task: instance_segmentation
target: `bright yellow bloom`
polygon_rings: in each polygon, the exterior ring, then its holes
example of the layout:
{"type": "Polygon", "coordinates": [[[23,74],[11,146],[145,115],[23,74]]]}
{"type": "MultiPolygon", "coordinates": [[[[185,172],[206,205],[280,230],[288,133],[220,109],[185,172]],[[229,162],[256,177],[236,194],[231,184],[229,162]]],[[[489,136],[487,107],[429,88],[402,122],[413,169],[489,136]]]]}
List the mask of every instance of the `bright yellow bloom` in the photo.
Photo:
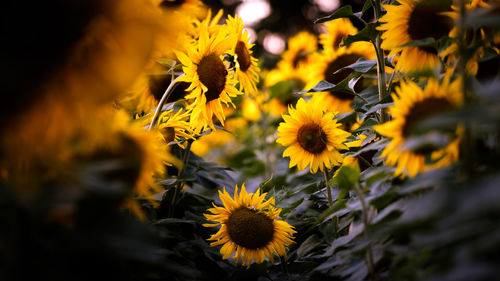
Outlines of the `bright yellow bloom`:
{"type": "Polygon", "coordinates": [[[329,21],[324,24],[324,28],[326,29],[327,33],[323,33],[319,35],[319,41],[323,48],[324,52],[331,52],[336,50],[340,48],[340,44],[342,43],[343,39],[350,35],[354,35],[359,31],[352,24],[349,19],[341,18],[329,21]]]}
{"type": "Polygon", "coordinates": [[[244,183],[238,195],[238,188],[236,185],[233,199],[225,189],[219,192],[219,197],[223,204],[223,207],[215,206],[207,210],[212,214],[204,214],[208,221],[217,222],[204,224],[205,227],[220,227],[219,231],[207,240],[214,241],[209,245],[214,246],[222,245],[220,252],[223,256],[223,259],[227,259],[234,253],[233,257],[237,265],[240,262],[249,266],[252,262],[261,263],[267,258],[274,264],[274,259],[273,254],[277,254],[281,256],[286,256],[286,251],[285,247],[293,243],[293,235],[296,231],[287,222],[277,219],[282,209],[274,207],[275,202],[274,198],[264,201],[267,193],[261,193],[259,188],[255,193],[247,193],[244,183]]]}
{"type": "MultiPolygon", "coordinates": [[[[399,175],[403,174],[412,177],[419,173],[435,168],[446,166],[454,162],[458,159],[459,144],[459,137],[449,141],[449,144],[442,148],[423,148],[422,151],[413,151],[402,148],[408,138],[412,136],[412,130],[417,123],[436,114],[458,107],[462,102],[462,95],[460,89],[460,78],[451,83],[445,78],[441,85],[437,80],[433,79],[428,80],[426,87],[422,90],[416,83],[409,81],[402,81],[400,86],[396,89],[396,93],[392,95],[394,102],[394,106],[388,108],[394,120],[373,127],[381,135],[391,138],[390,142],[382,152],[381,157],[385,157],[385,163],[392,166],[396,166],[395,174],[399,175]],[[426,163],[429,156],[432,163],[426,163]]],[[[455,133],[459,135],[460,129],[455,133]]]]}
{"type": "Polygon", "coordinates": [[[277,68],[267,74],[265,84],[267,86],[271,86],[279,82],[289,80],[296,80],[299,84],[297,88],[301,91],[304,87],[306,82],[306,77],[311,59],[311,54],[317,51],[317,40],[316,36],[306,31],[302,31],[292,37],[288,41],[288,49],[282,55],[282,60],[278,63],[277,68]]]}
{"type": "Polygon", "coordinates": [[[228,29],[227,34],[237,34],[237,41],[231,53],[236,57],[236,67],[235,76],[239,82],[240,86],[240,91],[244,91],[246,93],[254,96],[257,95],[257,84],[259,80],[259,74],[258,60],[252,56],[253,51],[250,49],[255,45],[249,43],[250,37],[247,31],[243,29],[244,25],[242,19],[237,16],[233,17],[229,14],[225,27],[228,29]]]}
{"type": "Polygon", "coordinates": [[[331,112],[325,112],[320,108],[316,107],[314,103],[310,102],[306,103],[301,97],[297,103],[296,109],[289,107],[289,115],[283,115],[284,122],[280,123],[278,130],[278,136],[277,143],[287,147],[283,153],[283,157],[290,157],[290,167],[296,166],[301,170],[305,169],[309,164],[311,173],[316,173],[318,169],[323,171],[325,167],[329,169],[335,165],[339,165],[342,161],[342,156],[338,149],[348,149],[344,143],[350,134],[339,128],[342,125],[334,119],[335,114],[331,112]]]}
{"type": "Polygon", "coordinates": [[[185,97],[194,101],[187,107],[191,112],[190,125],[196,133],[207,128],[215,129],[213,121],[214,114],[223,125],[225,118],[222,106],[222,103],[233,105],[231,98],[241,94],[235,87],[236,82],[223,60],[223,54],[229,52],[236,44],[237,37],[233,34],[228,34],[222,30],[211,36],[209,33],[207,24],[200,25],[200,33],[197,45],[186,45],[186,53],[180,52],[176,52],[177,57],[183,65],[183,70],[185,75],[178,80],[191,83],[187,90],[192,92],[185,97]]]}
{"type": "Polygon", "coordinates": [[[431,37],[437,40],[444,36],[448,35],[452,27],[452,20],[444,12],[450,10],[450,7],[443,9],[438,1],[428,4],[432,1],[416,0],[400,0],[401,5],[382,5],[387,12],[379,21],[382,23],[378,29],[384,31],[382,35],[382,49],[391,50],[390,56],[402,51],[395,69],[405,72],[410,72],[436,68],[440,63],[437,51],[434,47],[426,46],[420,46],[400,47],[403,45],[412,41],[419,40],[426,38],[431,37]]]}
{"type": "Polygon", "coordinates": [[[177,142],[181,147],[185,147],[183,143],[180,143],[184,140],[190,139],[194,139],[194,134],[191,130],[189,124],[189,113],[181,110],[174,112],[172,108],[171,110],[163,111],[160,116],[158,122],[158,128],[167,143],[173,142],[177,142]]]}

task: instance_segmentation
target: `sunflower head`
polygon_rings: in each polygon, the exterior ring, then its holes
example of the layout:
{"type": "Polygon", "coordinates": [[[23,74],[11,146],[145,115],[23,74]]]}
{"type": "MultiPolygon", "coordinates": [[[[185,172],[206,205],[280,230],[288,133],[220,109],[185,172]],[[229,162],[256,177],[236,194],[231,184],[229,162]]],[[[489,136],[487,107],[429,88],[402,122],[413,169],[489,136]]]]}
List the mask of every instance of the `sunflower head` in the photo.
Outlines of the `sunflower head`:
{"type": "Polygon", "coordinates": [[[359,31],[352,24],[349,20],[344,18],[339,18],[341,19],[337,19],[330,21],[326,22],[324,25],[326,32],[319,35],[319,41],[323,48],[324,52],[331,52],[336,50],[340,48],[340,45],[345,37],[356,34],[359,31]]]}
{"type": "Polygon", "coordinates": [[[310,166],[310,171],[314,173],[319,169],[323,171],[325,167],[329,169],[333,165],[337,165],[342,162],[342,156],[338,149],[347,149],[344,143],[349,135],[349,133],[340,129],[341,124],[334,119],[335,115],[331,112],[324,112],[320,109],[311,101],[307,103],[301,98],[297,103],[296,108],[290,107],[287,115],[283,115],[284,122],[280,123],[278,130],[278,136],[277,143],[287,147],[282,155],[285,157],[290,156],[290,167],[297,165],[301,171],[308,165],[310,166]]]}
{"type": "Polygon", "coordinates": [[[212,241],[211,246],[223,245],[220,251],[224,259],[229,258],[233,253],[236,264],[240,262],[249,266],[251,262],[262,263],[266,258],[274,262],[273,254],[277,254],[281,256],[287,255],[285,247],[293,243],[293,235],[295,231],[291,225],[284,221],[277,219],[281,210],[274,207],[275,202],[274,198],[264,201],[266,193],[261,194],[260,189],[253,193],[247,193],[244,183],[241,188],[241,192],[238,195],[238,186],[235,187],[234,200],[225,189],[219,192],[219,196],[224,206],[207,209],[210,214],[204,214],[207,219],[216,223],[203,224],[207,227],[220,227],[219,231],[207,240],[212,241]]]}
{"type": "Polygon", "coordinates": [[[224,61],[223,54],[229,53],[232,48],[237,44],[237,36],[234,34],[228,34],[224,28],[216,32],[212,36],[209,31],[208,21],[204,21],[200,27],[200,32],[197,44],[188,44],[185,46],[186,52],[176,52],[177,57],[183,65],[183,70],[185,75],[178,80],[190,83],[190,86],[185,90],[192,92],[185,97],[191,100],[191,104],[187,107],[191,111],[190,124],[194,131],[198,132],[204,129],[209,128],[216,129],[212,119],[214,114],[223,125],[225,119],[225,115],[222,107],[222,103],[232,105],[231,97],[243,94],[235,88],[236,82],[232,73],[228,71],[228,66],[224,61]]]}
{"type": "Polygon", "coordinates": [[[189,139],[194,139],[194,135],[189,125],[189,113],[181,110],[175,112],[171,109],[163,112],[160,116],[158,123],[158,128],[162,135],[166,143],[177,142],[181,147],[185,147],[182,141],[189,139]]]}
{"type": "Polygon", "coordinates": [[[402,51],[402,53],[397,65],[398,70],[405,72],[416,71],[435,67],[439,66],[439,60],[436,48],[431,46],[418,46],[400,47],[403,45],[412,41],[419,40],[430,37],[437,40],[449,34],[452,29],[452,19],[445,13],[451,9],[451,1],[408,0],[402,0],[400,5],[383,5],[387,12],[380,20],[381,24],[378,29],[384,31],[382,35],[382,48],[392,51],[392,54],[402,51]]]}
{"type": "Polygon", "coordinates": [[[381,125],[374,126],[375,130],[382,135],[391,138],[391,141],[383,151],[381,156],[386,158],[385,162],[390,165],[396,166],[396,174],[408,175],[412,177],[419,173],[435,168],[446,166],[450,164],[458,159],[458,148],[461,129],[458,128],[449,134],[443,135],[445,143],[441,147],[429,146],[424,146],[413,149],[409,149],[404,147],[407,140],[412,137],[418,137],[420,132],[414,131],[418,123],[435,115],[458,107],[462,102],[459,85],[460,78],[449,84],[446,78],[441,84],[436,79],[430,79],[424,89],[420,88],[416,83],[410,81],[402,82],[399,88],[396,88],[396,94],[393,94],[394,104],[389,110],[394,119],[381,125]]]}
{"type": "Polygon", "coordinates": [[[236,68],[235,75],[240,84],[240,90],[244,90],[246,94],[257,95],[257,89],[256,85],[259,79],[259,75],[258,74],[260,70],[258,66],[258,60],[252,56],[253,51],[251,49],[254,45],[249,43],[250,37],[247,31],[243,29],[243,20],[237,16],[233,17],[229,15],[225,26],[228,30],[228,34],[236,34],[237,36],[236,44],[231,53],[236,59],[236,68]]]}

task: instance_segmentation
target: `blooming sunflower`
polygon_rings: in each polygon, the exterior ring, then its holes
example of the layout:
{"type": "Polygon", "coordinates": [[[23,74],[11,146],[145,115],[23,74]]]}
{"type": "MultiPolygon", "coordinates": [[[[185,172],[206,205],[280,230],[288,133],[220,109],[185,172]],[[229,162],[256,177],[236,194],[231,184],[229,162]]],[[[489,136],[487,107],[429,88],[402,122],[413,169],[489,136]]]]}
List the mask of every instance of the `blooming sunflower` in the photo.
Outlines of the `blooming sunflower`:
{"type": "Polygon", "coordinates": [[[223,125],[225,117],[221,103],[233,105],[231,98],[241,94],[235,87],[236,82],[233,75],[229,72],[227,67],[223,60],[222,54],[229,52],[236,44],[237,36],[228,34],[221,29],[211,36],[208,30],[208,24],[202,24],[200,27],[200,33],[197,45],[186,44],[186,53],[182,52],[176,52],[177,57],[183,65],[183,70],[185,75],[178,80],[190,83],[190,85],[186,91],[192,91],[185,98],[195,100],[187,107],[191,111],[190,124],[194,131],[198,132],[209,127],[215,129],[213,121],[213,114],[223,125]]]}
{"type": "MultiPolygon", "coordinates": [[[[396,167],[395,175],[406,174],[412,177],[419,173],[435,168],[446,166],[450,164],[458,159],[459,137],[450,140],[446,146],[442,148],[430,148],[426,147],[415,151],[404,149],[403,146],[406,140],[413,135],[412,130],[417,123],[438,113],[447,111],[457,107],[462,103],[462,96],[460,90],[460,78],[451,83],[445,78],[441,85],[436,79],[430,79],[424,89],[420,88],[416,83],[409,81],[402,81],[400,86],[396,90],[396,94],[392,95],[395,104],[389,108],[391,114],[394,118],[393,120],[373,127],[381,135],[391,138],[390,142],[382,152],[381,157],[386,157],[385,163],[396,167]],[[427,163],[430,157],[431,163],[427,163]]],[[[457,136],[460,132],[460,128],[457,128],[457,136]]]]}
{"type": "Polygon", "coordinates": [[[189,113],[181,110],[174,113],[173,109],[166,111],[162,112],[159,118],[158,124],[158,128],[162,134],[164,138],[167,143],[174,142],[172,141],[178,142],[181,147],[185,147],[181,142],[183,137],[185,140],[190,139],[194,139],[193,134],[189,126],[188,119],[189,121],[189,113]]]}
{"type": "MultiPolygon", "coordinates": [[[[314,54],[312,59],[308,82],[306,88],[311,89],[318,83],[323,80],[327,81],[333,84],[337,84],[349,76],[353,72],[350,68],[339,71],[342,68],[354,63],[360,58],[372,59],[376,56],[372,46],[368,43],[360,42],[348,48],[341,48],[336,51],[330,52],[326,52],[314,54]]],[[[313,94],[313,100],[319,104],[324,106],[329,110],[341,113],[352,112],[350,105],[354,100],[354,95],[341,91],[332,91],[330,92],[317,92],[313,94]]],[[[355,92],[360,92],[363,88],[363,78],[360,78],[354,86],[355,92]]]]}
{"type": "Polygon", "coordinates": [[[260,193],[260,188],[254,193],[247,193],[244,183],[238,195],[238,186],[235,187],[234,200],[225,189],[219,192],[219,197],[223,204],[223,207],[215,206],[207,210],[212,214],[204,214],[207,220],[217,222],[204,224],[205,227],[220,227],[219,231],[207,240],[213,241],[210,246],[223,245],[220,251],[224,260],[228,258],[235,252],[234,256],[236,265],[240,262],[249,266],[251,262],[262,263],[266,257],[274,263],[273,253],[275,253],[281,256],[286,256],[286,251],[285,247],[293,243],[293,235],[296,231],[286,222],[277,218],[282,210],[274,207],[275,202],[274,198],[264,201],[267,193],[260,193]]]}
{"type": "MultiPolygon", "coordinates": [[[[149,72],[143,72],[136,80],[129,90],[127,94],[123,95],[118,102],[122,106],[128,111],[134,113],[149,113],[152,109],[156,107],[163,96],[166,90],[172,81],[172,75],[169,73],[167,68],[157,63],[156,62],[149,72]]],[[[177,82],[177,86],[172,91],[167,99],[166,103],[174,102],[184,98],[187,94],[186,90],[190,84],[186,82],[177,82]]]]}
{"type": "Polygon", "coordinates": [[[289,115],[283,115],[284,122],[280,123],[278,129],[278,136],[277,143],[287,147],[282,155],[285,157],[290,156],[290,167],[297,165],[300,170],[304,170],[309,163],[311,173],[315,173],[319,169],[323,171],[324,167],[329,168],[342,162],[342,156],[337,149],[348,149],[344,143],[349,135],[349,133],[338,128],[342,125],[334,119],[335,115],[331,112],[326,112],[316,107],[314,103],[310,102],[306,103],[302,98],[298,100],[296,108],[289,107],[289,115]]]}
{"type": "Polygon", "coordinates": [[[342,42],[343,38],[347,37],[349,35],[353,35],[358,32],[357,28],[353,26],[349,19],[341,18],[330,21],[326,22],[323,26],[327,32],[319,35],[319,41],[323,48],[324,52],[331,52],[337,50],[342,42]]]}
{"type": "Polygon", "coordinates": [[[377,28],[385,33],[382,34],[382,48],[391,50],[390,56],[401,51],[396,68],[403,72],[408,72],[434,68],[438,66],[440,62],[437,51],[434,47],[428,46],[418,46],[400,47],[403,45],[412,41],[419,40],[426,38],[431,37],[437,40],[444,36],[448,35],[452,28],[452,19],[445,14],[451,9],[450,2],[447,6],[445,1],[411,0],[398,0],[402,5],[382,5],[387,12],[379,21],[383,23],[377,28]]]}
{"type": "Polygon", "coordinates": [[[258,60],[252,56],[253,51],[251,49],[255,44],[249,44],[250,37],[247,31],[242,29],[244,25],[242,19],[237,16],[233,17],[230,14],[226,22],[226,27],[228,30],[228,34],[237,34],[237,42],[232,51],[232,53],[236,58],[236,67],[235,76],[240,84],[240,91],[244,90],[248,94],[256,96],[257,92],[257,88],[256,84],[259,80],[259,76],[258,73],[260,70],[258,66],[258,60]]]}
{"type": "Polygon", "coordinates": [[[311,61],[311,54],[317,50],[317,40],[316,36],[306,31],[301,31],[288,40],[288,48],[282,55],[282,60],[277,64],[277,68],[269,72],[266,78],[265,85],[267,86],[271,86],[281,81],[292,80],[299,82],[298,88],[303,89],[306,82],[305,78],[311,61]]]}

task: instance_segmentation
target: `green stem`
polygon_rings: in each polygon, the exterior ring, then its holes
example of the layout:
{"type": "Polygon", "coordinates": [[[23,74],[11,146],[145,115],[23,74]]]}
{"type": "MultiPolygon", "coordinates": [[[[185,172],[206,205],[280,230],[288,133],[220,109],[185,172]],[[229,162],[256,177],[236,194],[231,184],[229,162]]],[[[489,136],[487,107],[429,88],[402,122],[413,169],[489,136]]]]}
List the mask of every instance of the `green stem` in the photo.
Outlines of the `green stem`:
{"type": "MultiPolygon", "coordinates": [[[[380,102],[387,97],[386,78],[385,68],[384,53],[383,49],[381,47],[382,40],[381,37],[381,33],[380,31],[374,42],[372,42],[375,48],[377,60],[377,68],[378,86],[379,100],[380,102]]],[[[380,0],[372,0],[375,13],[375,19],[378,21],[381,16],[381,7],[380,0]]],[[[385,123],[388,119],[387,109],[383,108],[385,109],[380,109],[380,121],[385,123]]]]}
{"type": "Polygon", "coordinates": [[[289,281],[290,279],[291,281],[291,277],[289,273],[286,261],[284,258],[285,257],[279,256],[281,265],[282,267],[282,269],[285,275],[287,275],[289,281]]]}
{"type": "Polygon", "coordinates": [[[185,74],[183,73],[176,78],[172,80],[169,86],[168,86],[159,102],[154,114],[151,122],[149,126],[149,130],[151,130],[155,125],[160,114],[161,110],[168,99],[170,95],[177,86],[177,82],[180,78],[184,76],[185,74]]]}
{"type": "MultiPolygon", "coordinates": [[[[361,204],[362,208],[362,215],[365,231],[364,229],[364,234],[366,238],[369,234],[370,222],[368,211],[368,207],[366,203],[364,195],[358,183],[355,183],[354,187],[353,185],[353,190],[358,198],[361,204]]],[[[368,244],[367,255],[367,266],[372,280],[376,279],[375,278],[374,273],[374,260],[372,251],[371,246],[372,245],[368,244]]]]}
{"type": "MultiPolygon", "coordinates": [[[[183,157],[182,161],[183,165],[181,169],[178,170],[178,178],[179,178],[183,175],[189,158],[190,150],[193,140],[189,139],[186,148],[185,148],[183,157]]],[[[169,210],[169,217],[173,217],[175,209],[177,202],[177,198],[179,191],[182,187],[181,183],[179,183],[174,186],[174,191],[171,202],[169,210]]]]}
{"type": "Polygon", "coordinates": [[[328,197],[328,202],[330,207],[333,206],[333,199],[331,189],[329,185],[328,186],[329,176],[328,170],[326,167],[324,171],[325,186],[327,190],[328,197]]]}

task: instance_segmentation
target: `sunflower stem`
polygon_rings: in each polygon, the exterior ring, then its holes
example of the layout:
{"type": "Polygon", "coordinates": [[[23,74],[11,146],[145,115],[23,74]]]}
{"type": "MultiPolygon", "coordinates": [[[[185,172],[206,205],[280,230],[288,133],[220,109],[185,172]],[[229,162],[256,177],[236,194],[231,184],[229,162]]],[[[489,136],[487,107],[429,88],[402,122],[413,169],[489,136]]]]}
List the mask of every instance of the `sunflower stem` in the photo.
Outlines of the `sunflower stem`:
{"type": "MultiPolygon", "coordinates": [[[[182,160],[183,164],[182,168],[178,170],[178,176],[179,178],[183,175],[189,158],[190,150],[193,140],[189,139],[186,147],[184,151],[183,159],[182,160]]],[[[181,183],[179,183],[174,186],[174,192],[172,198],[172,199],[169,210],[169,217],[173,217],[175,210],[178,193],[179,191],[182,187],[181,183]]]]}
{"type": "Polygon", "coordinates": [[[285,258],[280,255],[279,257],[280,259],[280,264],[281,262],[282,269],[284,273],[288,278],[288,280],[291,280],[291,277],[288,270],[287,264],[285,258]]]}
{"type": "Polygon", "coordinates": [[[173,79],[165,91],[162,97],[159,102],[154,114],[151,122],[148,129],[151,130],[155,125],[162,109],[164,105],[173,91],[177,86],[178,85],[177,81],[186,74],[182,73],[182,74],[177,77],[178,78],[173,79]]]}
{"type": "Polygon", "coordinates": [[[333,206],[333,199],[331,189],[328,183],[329,179],[329,173],[327,168],[326,167],[324,171],[325,187],[327,190],[328,197],[327,195],[329,205],[330,207],[333,206]]]}
{"type": "MultiPolygon", "coordinates": [[[[461,90],[463,95],[464,105],[466,106],[472,103],[472,96],[470,91],[468,91],[468,82],[466,68],[467,60],[468,60],[466,47],[465,28],[464,26],[466,13],[465,0],[459,0],[458,3],[459,13],[458,24],[458,43],[457,41],[459,55],[458,68],[459,73],[462,78],[461,85],[461,90]]],[[[473,171],[474,164],[473,155],[475,155],[474,150],[472,128],[467,124],[465,124],[463,141],[461,143],[461,149],[460,154],[463,155],[463,161],[464,165],[463,170],[464,174],[470,176],[473,171]]]]}
{"type": "MultiPolygon", "coordinates": [[[[384,51],[381,46],[382,41],[381,36],[381,32],[379,32],[374,42],[372,42],[374,46],[376,52],[377,62],[377,73],[378,83],[379,103],[387,97],[386,79],[384,56],[384,51]]],[[[375,18],[378,22],[381,16],[381,5],[380,0],[372,0],[374,8],[375,18]]],[[[387,121],[388,119],[387,109],[383,108],[384,109],[380,109],[379,116],[380,114],[380,120],[382,123],[387,121]]]]}
{"type": "MultiPolygon", "coordinates": [[[[362,215],[364,227],[364,233],[365,237],[368,237],[369,233],[370,224],[370,220],[368,210],[369,212],[368,207],[366,203],[364,195],[359,185],[360,184],[356,182],[353,187],[353,190],[358,198],[361,204],[362,210],[362,215]]],[[[375,280],[374,269],[374,261],[373,254],[370,243],[368,243],[366,257],[366,261],[369,273],[371,277],[371,280],[375,280]]]]}

